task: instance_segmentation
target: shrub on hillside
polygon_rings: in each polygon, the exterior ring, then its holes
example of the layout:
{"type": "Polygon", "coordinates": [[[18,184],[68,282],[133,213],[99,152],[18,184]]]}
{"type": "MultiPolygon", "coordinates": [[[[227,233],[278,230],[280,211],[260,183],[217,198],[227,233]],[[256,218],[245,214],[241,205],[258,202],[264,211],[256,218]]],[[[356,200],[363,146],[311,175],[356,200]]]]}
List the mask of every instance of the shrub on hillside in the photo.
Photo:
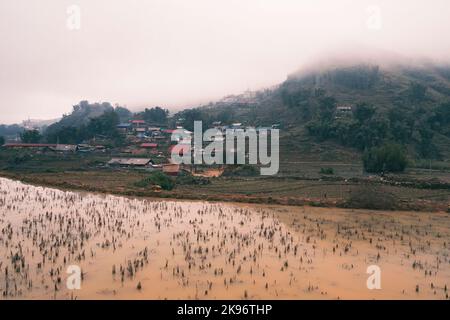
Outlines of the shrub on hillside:
{"type": "Polygon", "coordinates": [[[321,168],[319,173],[322,174],[329,175],[333,175],[334,173],[334,169],[330,167],[326,167],[328,168],[321,168]]]}
{"type": "Polygon", "coordinates": [[[362,209],[383,210],[395,210],[398,200],[393,194],[383,190],[381,187],[372,186],[368,185],[359,186],[357,190],[352,192],[345,205],[346,207],[362,209]]]}
{"type": "Polygon", "coordinates": [[[181,175],[176,178],[176,184],[183,185],[207,185],[211,183],[211,182],[208,178],[189,175],[181,175]]]}
{"type": "Polygon", "coordinates": [[[396,172],[402,172],[405,170],[407,163],[406,154],[404,150],[401,145],[390,143],[392,144],[386,144],[379,147],[375,147],[370,149],[364,153],[363,159],[363,163],[365,171],[371,173],[396,172]]]}
{"type": "Polygon", "coordinates": [[[29,153],[19,152],[21,153],[13,154],[13,155],[9,157],[8,162],[11,165],[19,165],[24,163],[32,159],[32,157],[29,153]]]}
{"type": "Polygon", "coordinates": [[[159,171],[154,171],[156,172],[153,172],[147,177],[141,180],[134,183],[135,187],[143,188],[151,186],[159,186],[164,190],[172,190],[174,186],[174,182],[170,177],[163,173],[159,171]]]}
{"type": "Polygon", "coordinates": [[[226,167],[222,175],[222,176],[229,177],[235,176],[246,177],[255,176],[259,175],[259,172],[255,166],[247,165],[234,165],[236,166],[229,165],[231,166],[226,166],[226,167]]]}
{"type": "Polygon", "coordinates": [[[20,134],[21,141],[24,143],[39,143],[42,138],[42,137],[39,131],[37,130],[26,130],[20,134]]]}

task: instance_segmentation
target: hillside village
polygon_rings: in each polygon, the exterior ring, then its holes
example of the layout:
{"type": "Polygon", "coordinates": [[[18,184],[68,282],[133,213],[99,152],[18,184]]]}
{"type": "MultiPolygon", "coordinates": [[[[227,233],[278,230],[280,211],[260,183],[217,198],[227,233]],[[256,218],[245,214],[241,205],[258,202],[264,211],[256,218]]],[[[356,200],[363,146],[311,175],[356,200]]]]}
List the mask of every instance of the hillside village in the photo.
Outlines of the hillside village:
{"type": "MultiPolygon", "coordinates": [[[[181,198],[288,204],[306,204],[377,209],[448,210],[450,195],[450,120],[448,96],[450,85],[446,67],[423,68],[401,67],[390,69],[362,65],[321,70],[319,74],[293,75],[281,84],[268,89],[227,96],[219,101],[169,114],[168,110],[155,107],[132,113],[126,108],[108,103],[91,103],[83,101],[73,107],[72,113],[65,115],[58,121],[39,128],[32,127],[32,122],[27,122],[27,128],[16,126],[1,126],[0,136],[4,136],[0,150],[0,175],[40,184],[130,195],[157,196],[181,198]],[[270,129],[280,129],[280,168],[276,175],[267,177],[261,176],[257,165],[179,165],[171,162],[171,152],[184,155],[186,145],[191,145],[195,120],[202,120],[203,130],[214,129],[219,140],[223,142],[225,130],[238,131],[253,129],[258,133],[270,129]],[[180,139],[172,134],[178,129],[189,138],[180,139]]],[[[212,141],[203,141],[203,149],[212,141]]]]}
{"type": "MultiPolygon", "coordinates": [[[[165,126],[155,126],[141,119],[134,119],[117,124],[115,128],[123,138],[123,142],[120,147],[108,147],[101,142],[110,142],[106,136],[96,136],[89,140],[78,144],[46,143],[29,143],[18,141],[7,141],[2,148],[16,150],[26,150],[37,153],[53,153],[62,155],[67,154],[112,154],[111,159],[103,164],[107,167],[121,169],[132,169],[150,171],[160,171],[171,176],[177,176],[183,171],[200,176],[220,175],[226,165],[217,165],[210,168],[199,166],[172,164],[170,155],[174,149],[181,156],[188,150],[187,146],[191,146],[193,133],[182,126],[184,119],[180,118],[176,120],[176,127],[170,129],[165,126]]],[[[216,140],[224,141],[226,131],[236,132],[248,130],[254,130],[258,133],[262,130],[278,129],[280,124],[275,124],[270,127],[261,127],[245,126],[239,123],[224,124],[220,121],[214,121],[209,129],[216,129],[216,140]]],[[[189,148],[194,157],[195,148],[189,148]]],[[[28,130],[39,130],[36,128],[28,128],[28,130]]]]}

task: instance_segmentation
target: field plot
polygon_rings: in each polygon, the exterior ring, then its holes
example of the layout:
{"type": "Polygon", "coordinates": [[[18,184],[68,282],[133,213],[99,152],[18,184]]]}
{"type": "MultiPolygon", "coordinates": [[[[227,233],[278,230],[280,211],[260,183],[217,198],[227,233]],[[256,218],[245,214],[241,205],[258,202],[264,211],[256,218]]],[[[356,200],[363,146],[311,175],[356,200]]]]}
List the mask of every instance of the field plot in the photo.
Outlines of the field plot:
{"type": "Polygon", "coordinates": [[[448,288],[450,276],[449,244],[450,232],[450,216],[446,213],[391,212],[301,207],[248,205],[183,201],[154,201],[88,193],[79,193],[32,186],[6,179],[0,179],[0,290],[4,299],[86,299],[90,298],[109,299],[209,299],[213,298],[236,299],[348,299],[352,298],[397,299],[448,299],[448,288]],[[381,268],[381,290],[369,290],[365,284],[369,275],[365,272],[371,264],[381,268]],[[71,266],[81,267],[81,289],[69,290],[66,284],[68,278],[67,269],[71,266]]]}

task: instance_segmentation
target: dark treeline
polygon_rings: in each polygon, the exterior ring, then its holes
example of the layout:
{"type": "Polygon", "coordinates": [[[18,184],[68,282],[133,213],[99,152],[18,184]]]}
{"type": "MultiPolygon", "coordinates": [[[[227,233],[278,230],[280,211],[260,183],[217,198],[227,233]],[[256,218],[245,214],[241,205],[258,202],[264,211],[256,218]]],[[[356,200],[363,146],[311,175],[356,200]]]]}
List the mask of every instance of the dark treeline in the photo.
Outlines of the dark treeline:
{"type": "Polygon", "coordinates": [[[157,106],[149,109],[147,108],[142,112],[136,113],[134,118],[144,120],[149,124],[162,125],[166,125],[168,120],[169,111],[160,107],[157,106]]]}
{"type": "Polygon", "coordinates": [[[24,129],[20,125],[16,124],[11,124],[13,125],[0,125],[0,136],[5,137],[14,137],[21,133],[24,129]]]}
{"type": "Polygon", "coordinates": [[[450,101],[433,100],[427,92],[428,87],[416,82],[411,82],[407,89],[399,93],[392,104],[382,104],[361,102],[352,106],[352,111],[345,113],[338,109],[338,100],[321,89],[296,88],[293,92],[281,87],[280,93],[281,99],[286,107],[300,115],[304,122],[308,133],[319,141],[333,140],[344,146],[354,147],[364,153],[364,163],[367,171],[371,172],[392,171],[403,171],[406,164],[405,153],[412,153],[416,158],[440,159],[441,155],[434,139],[436,135],[443,135],[450,138],[450,101]],[[381,159],[388,159],[397,163],[391,165],[381,159]]]}
{"type": "Polygon", "coordinates": [[[43,140],[50,143],[76,144],[97,137],[110,140],[114,144],[119,144],[123,142],[123,138],[119,133],[116,127],[119,123],[126,122],[132,119],[141,119],[145,120],[149,123],[158,123],[163,124],[167,122],[168,111],[158,107],[146,109],[142,112],[134,114],[126,108],[118,106],[112,107],[110,103],[98,103],[90,104],[86,101],[82,101],[78,105],[74,106],[71,114],[63,116],[62,120],[48,127],[43,136],[43,140]]]}
{"type": "Polygon", "coordinates": [[[27,131],[23,131],[20,135],[21,141],[25,143],[38,143],[42,140],[42,136],[40,132],[37,130],[25,130],[27,131]]]}
{"type": "Polygon", "coordinates": [[[96,136],[100,136],[111,139],[119,139],[120,137],[117,131],[116,127],[119,122],[119,117],[115,110],[105,111],[101,116],[90,119],[88,123],[77,126],[65,126],[61,127],[56,130],[47,130],[44,136],[46,141],[52,143],[59,143],[70,144],[79,143],[85,140],[90,139],[96,136]]]}
{"type": "Polygon", "coordinates": [[[424,87],[415,84],[411,84],[409,99],[390,108],[380,107],[366,103],[358,103],[349,115],[339,115],[337,108],[337,100],[333,97],[328,95],[322,90],[316,90],[312,93],[307,90],[300,90],[294,93],[282,92],[283,102],[290,108],[296,108],[306,122],[306,128],[310,134],[320,140],[334,139],[344,146],[351,146],[363,151],[370,148],[375,147],[387,142],[393,142],[403,145],[412,145],[420,158],[439,158],[439,153],[434,143],[433,138],[436,133],[443,134],[450,138],[450,102],[440,102],[432,105],[420,103],[426,99],[424,87]]]}

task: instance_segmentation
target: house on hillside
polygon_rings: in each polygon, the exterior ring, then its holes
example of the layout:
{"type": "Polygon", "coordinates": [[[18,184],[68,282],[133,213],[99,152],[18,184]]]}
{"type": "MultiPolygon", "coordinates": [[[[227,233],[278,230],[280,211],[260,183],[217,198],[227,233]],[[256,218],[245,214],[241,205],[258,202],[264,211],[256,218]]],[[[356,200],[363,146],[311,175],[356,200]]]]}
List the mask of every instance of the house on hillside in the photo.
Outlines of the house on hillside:
{"type": "Polygon", "coordinates": [[[132,127],[132,124],[130,123],[121,123],[116,126],[116,127],[119,131],[125,133],[130,131],[132,127]]]}
{"type": "Polygon", "coordinates": [[[95,146],[93,146],[89,144],[81,143],[83,144],[78,144],[78,150],[76,151],[84,153],[91,152],[95,150],[95,146]]]}
{"type": "Polygon", "coordinates": [[[103,145],[95,145],[87,143],[77,144],[77,152],[91,152],[98,151],[102,152],[106,151],[106,147],[103,145]]]}
{"type": "Polygon", "coordinates": [[[147,133],[146,132],[147,130],[145,121],[143,120],[130,120],[131,127],[131,131],[137,134],[147,133]]]}
{"type": "Polygon", "coordinates": [[[273,124],[272,125],[272,129],[280,129],[281,128],[281,124],[277,123],[273,124]]]}
{"type": "Polygon", "coordinates": [[[5,148],[18,149],[47,149],[54,148],[58,145],[54,144],[50,144],[30,143],[6,143],[2,146],[5,148]]]}
{"type": "Polygon", "coordinates": [[[64,153],[74,153],[78,151],[78,145],[59,144],[58,144],[55,146],[57,147],[51,148],[53,151],[64,153]]]}
{"type": "Polygon", "coordinates": [[[183,125],[185,121],[185,118],[178,118],[176,121],[176,125],[179,126],[183,125]]]}
{"type": "Polygon", "coordinates": [[[353,109],[351,105],[340,105],[336,107],[335,118],[336,119],[342,118],[344,117],[348,117],[352,116],[352,113],[353,109]]]}
{"type": "Polygon", "coordinates": [[[137,128],[135,129],[134,129],[136,136],[137,137],[141,139],[146,138],[147,136],[147,132],[146,128],[137,128]]]}
{"type": "Polygon", "coordinates": [[[139,146],[142,148],[149,149],[154,149],[158,147],[158,144],[156,143],[143,143],[139,146]]]}
{"type": "Polygon", "coordinates": [[[144,120],[131,120],[130,122],[133,128],[137,128],[144,127],[146,124],[144,120]]]}
{"type": "Polygon", "coordinates": [[[160,132],[161,130],[161,128],[159,127],[148,127],[147,129],[148,131],[153,133],[154,132],[160,132]]]}
{"type": "Polygon", "coordinates": [[[113,158],[107,163],[109,166],[128,167],[135,167],[140,168],[151,167],[154,163],[151,159],[147,158],[113,158]]]}

